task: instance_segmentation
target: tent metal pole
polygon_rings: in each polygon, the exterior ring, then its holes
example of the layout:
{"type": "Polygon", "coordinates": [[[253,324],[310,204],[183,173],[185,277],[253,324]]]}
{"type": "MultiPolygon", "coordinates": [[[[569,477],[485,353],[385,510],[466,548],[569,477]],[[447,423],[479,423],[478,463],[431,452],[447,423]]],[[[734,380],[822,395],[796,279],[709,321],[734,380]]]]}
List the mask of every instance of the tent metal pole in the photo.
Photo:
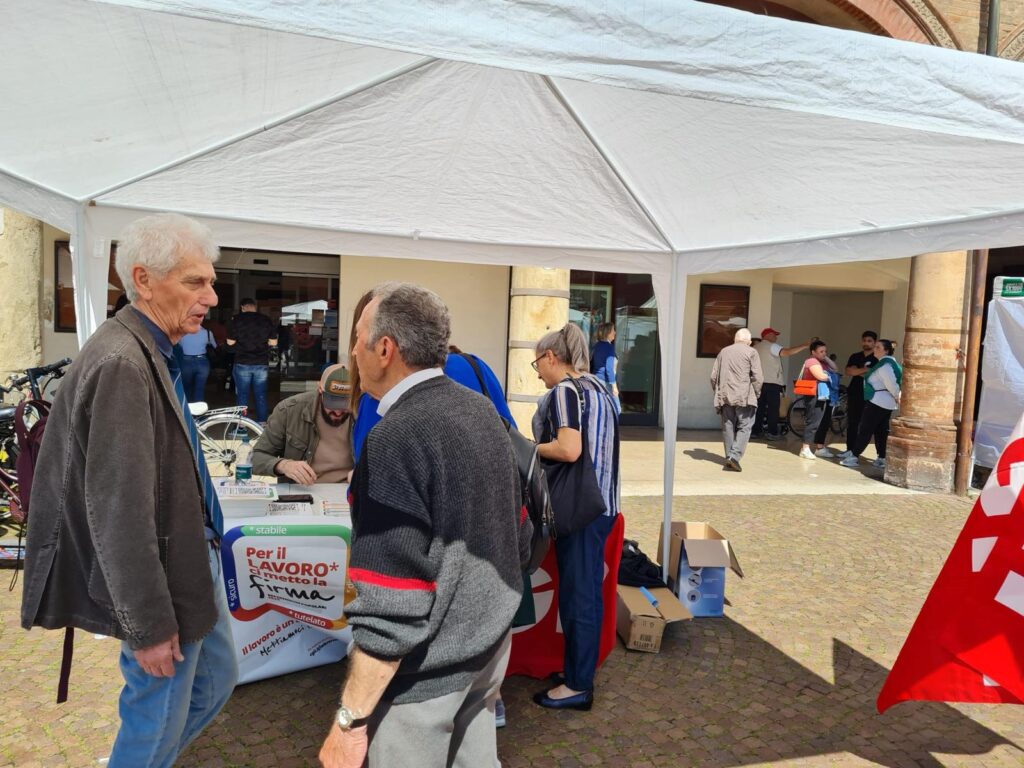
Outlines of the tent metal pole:
{"type": "Polygon", "coordinates": [[[988,248],[972,251],[972,287],[970,303],[969,325],[963,391],[957,439],[957,452],[954,481],[954,493],[959,496],[965,496],[970,485],[970,471],[972,466],[974,417],[978,382],[982,324],[984,315],[989,253],[988,248]]]}
{"type": "Polygon", "coordinates": [[[361,93],[435,62],[435,58],[427,58],[405,66],[373,80],[290,112],[271,121],[225,139],[95,192],[78,201],[89,202],[155,175],[169,170],[286,123],[317,111],[338,102],[361,93]]]}
{"type": "Polygon", "coordinates": [[[679,254],[673,254],[669,295],[668,328],[659,328],[659,334],[667,334],[668,344],[662,384],[664,428],[663,506],[661,561],[663,581],[669,583],[669,563],[670,539],[673,510],[676,444],[681,367],[681,334],[687,276],[682,270],[679,254]]]}
{"type": "Polygon", "coordinates": [[[1000,13],[1000,0],[989,0],[988,7],[987,33],[986,40],[986,54],[990,56],[998,56],[998,44],[1000,13]]]}
{"type": "MultiPolygon", "coordinates": [[[[954,480],[954,494],[964,497],[970,487],[974,445],[973,434],[975,424],[974,417],[976,403],[982,328],[984,316],[988,269],[989,248],[971,251],[972,279],[964,384],[957,438],[957,453],[954,480]]],[[[989,0],[985,54],[998,57],[998,40],[1000,9],[1000,0],[989,0]]]]}

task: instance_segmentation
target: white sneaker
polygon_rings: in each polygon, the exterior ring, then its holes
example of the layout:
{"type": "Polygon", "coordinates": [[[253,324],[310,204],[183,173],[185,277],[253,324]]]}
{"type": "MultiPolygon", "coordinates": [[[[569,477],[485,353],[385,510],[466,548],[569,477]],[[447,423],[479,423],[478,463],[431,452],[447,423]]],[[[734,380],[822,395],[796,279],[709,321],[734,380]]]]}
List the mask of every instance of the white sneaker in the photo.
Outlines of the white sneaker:
{"type": "Polygon", "coordinates": [[[873,462],[873,466],[877,468],[886,468],[886,462],[885,458],[878,457],[873,462]]]}
{"type": "Polygon", "coordinates": [[[826,447],[822,447],[814,452],[814,456],[822,458],[834,458],[835,454],[831,450],[826,447]]]}
{"type": "Polygon", "coordinates": [[[840,461],[841,466],[854,468],[859,467],[860,462],[858,457],[850,455],[852,456],[845,458],[840,461]]]}
{"type": "Polygon", "coordinates": [[[801,458],[811,460],[815,460],[815,454],[811,452],[808,448],[805,447],[800,450],[799,457],[801,458]]]}
{"type": "Polygon", "coordinates": [[[852,450],[846,450],[834,456],[840,459],[845,459],[849,458],[853,456],[852,450]]]}

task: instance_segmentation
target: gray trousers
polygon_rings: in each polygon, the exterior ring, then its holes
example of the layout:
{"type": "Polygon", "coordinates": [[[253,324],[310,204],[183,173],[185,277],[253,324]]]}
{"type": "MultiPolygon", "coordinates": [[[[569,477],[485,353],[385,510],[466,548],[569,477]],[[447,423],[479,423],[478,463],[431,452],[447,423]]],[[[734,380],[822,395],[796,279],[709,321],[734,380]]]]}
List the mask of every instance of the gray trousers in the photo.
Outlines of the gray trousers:
{"type": "Polygon", "coordinates": [[[512,634],[508,634],[488,664],[467,687],[447,695],[422,702],[395,705],[382,702],[375,711],[369,724],[369,741],[368,768],[501,768],[497,753],[494,708],[509,660],[512,634]]]}
{"type": "Polygon", "coordinates": [[[730,458],[738,462],[744,455],[755,420],[757,406],[739,406],[723,405],[720,412],[726,458],[730,458]]]}

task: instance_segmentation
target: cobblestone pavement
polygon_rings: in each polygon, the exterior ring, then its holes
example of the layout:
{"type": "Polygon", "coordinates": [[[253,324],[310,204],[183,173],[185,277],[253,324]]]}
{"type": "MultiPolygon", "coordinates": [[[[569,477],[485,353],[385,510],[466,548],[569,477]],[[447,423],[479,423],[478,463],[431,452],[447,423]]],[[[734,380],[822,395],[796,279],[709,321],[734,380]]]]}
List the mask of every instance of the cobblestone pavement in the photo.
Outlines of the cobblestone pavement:
{"type": "MultiPolygon", "coordinates": [[[[729,576],[727,618],[687,621],[668,627],[660,655],[624,651],[620,643],[598,675],[597,703],[590,713],[555,713],[539,709],[529,701],[540,682],[516,677],[504,686],[510,724],[498,736],[504,766],[700,766],[717,767],[763,765],[1022,766],[1024,757],[1024,712],[1018,707],[903,703],[881,717],[873,711],[876,694],[968,511],[967,502],[938,496],[801,496],[687,497],[676,500],[679,519],[708,520],[731,538],[748,577],[729,576]]],[[[117,726],[115,698],[119,687],[115,641],[79,635],[69,704],[53,705],[61,634],[17,629],[18,596],[2,591],[2,676],[6,684],[0,741],[0,766],[91,766],[107,754],[117,726]]],[[[344,663],[241,687],[218,718],[180,760],[182,766],[311,766],[334,706],[344,663]]],[[[626,502],[627,532],[652,553],[657,539],[660,499],[634,498],[626,502]]]]}

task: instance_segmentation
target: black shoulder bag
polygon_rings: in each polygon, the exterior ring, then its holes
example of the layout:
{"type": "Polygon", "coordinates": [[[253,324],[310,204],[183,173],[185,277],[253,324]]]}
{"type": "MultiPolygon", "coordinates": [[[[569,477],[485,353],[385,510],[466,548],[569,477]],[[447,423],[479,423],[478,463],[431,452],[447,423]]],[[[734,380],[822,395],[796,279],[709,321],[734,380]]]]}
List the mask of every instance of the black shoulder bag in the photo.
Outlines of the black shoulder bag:
{"type": "Polygon", "coordinates": [[[579,397],[581,411],[580,426],[582,449],[580,457],[573,463],[543,460],[555,522],[556,536],[564,536],[581,530],[605,513],[607,509],[597,478],[590,452],[588,438],[588,411],[583,389],[576,379],[569,377],[579,397]]]}

